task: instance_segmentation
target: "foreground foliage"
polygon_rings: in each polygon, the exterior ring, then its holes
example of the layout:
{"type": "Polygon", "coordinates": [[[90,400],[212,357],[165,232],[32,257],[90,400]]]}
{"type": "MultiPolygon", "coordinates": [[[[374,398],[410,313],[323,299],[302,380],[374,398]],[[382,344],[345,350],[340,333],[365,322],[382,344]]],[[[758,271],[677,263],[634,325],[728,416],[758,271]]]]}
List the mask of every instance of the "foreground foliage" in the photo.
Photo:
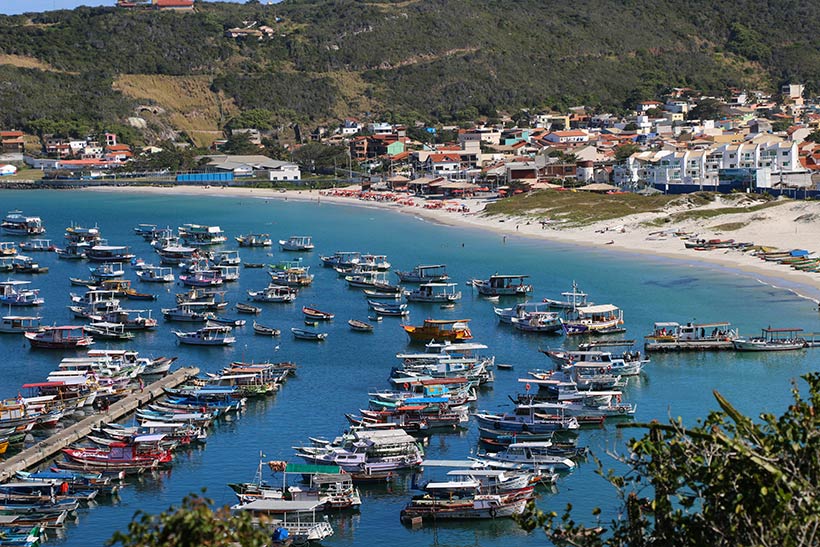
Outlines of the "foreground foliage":
{"type": "Polygon", "coordinates": [[[237,547],[262,547],[270,544],[270,536],[265,530],[252,524],[250,512],[243,512],[234,516],[227,507],[212,509],[213,501],[196,494],[192,494],[184,498],[180,507],[171,507],[165,512],[158,515],[153,515],[140,511],[135,514],[126,532],[118,532],[105,544],[110,547],[117,545],[124,547],[237,547]]]}
{"type": "Polygon", "coordinates": [[[630,469],[623,475],[600,471],[617,490],[624,507],[623,514],[607,526],[588,527],[574,522],[570,505],[563,516],[541,513],[532,504],[520,522],[527,531],[543,526],[549,538],[557,544],[593,547],[662,545],[667,546],[807,546],[820,544],[820,411],[820,373],[810,373],[803,377],[808,384],[808,397],[804,399],[796,385],[792,388],[793,402],[782,416],[764,413],[755,421],[739,412],[716,391],[714,395],[722,410],[710,413],[706,421],[687,429],[679,419],[666,424],[656,423],[629,425],[649,430],[642,438],[630,440],[630,455],[617,458],[630,469]]]}

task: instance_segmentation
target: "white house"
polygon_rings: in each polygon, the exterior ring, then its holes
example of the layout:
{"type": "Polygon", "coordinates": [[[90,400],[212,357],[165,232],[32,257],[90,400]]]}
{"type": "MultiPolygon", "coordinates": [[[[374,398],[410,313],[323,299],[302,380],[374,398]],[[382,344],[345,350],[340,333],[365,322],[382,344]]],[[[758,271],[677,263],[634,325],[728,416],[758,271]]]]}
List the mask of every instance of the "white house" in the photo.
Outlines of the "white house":
{"type": "Polygon", "coordinates": [[[233,172],[236,177],[251,176],[258,172],[267,172],[269,180],[276,181],[297,181],[302,179],[298,165],[293,163],[272,159],[262,155],[209,155],[202,158],[208,158],[207,167],[219,170],[233,172]]]}
{"type": "Polygon", "coordinates": [[[578,130],[566,130],[564,131],[555,131],[548,133],[545,137],[546,141],[557,143],[584,143],[589,141],[589,134],[584,131],[578,130]]]}

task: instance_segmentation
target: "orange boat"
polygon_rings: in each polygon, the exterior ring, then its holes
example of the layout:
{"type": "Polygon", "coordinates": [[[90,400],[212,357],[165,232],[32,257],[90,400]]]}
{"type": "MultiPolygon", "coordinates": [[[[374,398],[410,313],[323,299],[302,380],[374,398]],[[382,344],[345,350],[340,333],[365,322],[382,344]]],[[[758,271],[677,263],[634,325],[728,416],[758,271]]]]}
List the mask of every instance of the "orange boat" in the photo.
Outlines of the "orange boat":
{"type": "Polygon", "coordinates": [[[446,320],[425,319],[422,326],[401,325],[407,333],[411,341],[418,342],[428,342],[432,340],[441,341],[462,341],[472,339],[472,334],[468,325],[470,319],[446,320]]]}

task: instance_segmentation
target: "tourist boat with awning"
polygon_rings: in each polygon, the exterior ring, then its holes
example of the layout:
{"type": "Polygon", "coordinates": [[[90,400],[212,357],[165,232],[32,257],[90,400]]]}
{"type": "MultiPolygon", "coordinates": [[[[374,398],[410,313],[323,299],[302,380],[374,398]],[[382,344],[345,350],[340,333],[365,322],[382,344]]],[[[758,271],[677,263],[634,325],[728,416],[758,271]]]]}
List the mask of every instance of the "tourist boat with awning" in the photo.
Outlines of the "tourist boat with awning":
{"type": "Polygon", "coordinates": [[[372,254],[366,253],[361,255],[357,265],[360,267],[380,271],[385,271],[390,270],[391,264],[387,259],[387,255],[372,254]]]}
{"type": "Polygon", "coordinates": [[[168,267],[162,267],[150,266],[136,272],[136,274],[140,280],[140,281],[154,283],[172,283],[175,281],[175,277],[172,268],[168,267]]]}
{"type": "Polygon", "coordinates": [[[271,537],[274,545],[281,545],[318,543],[334,534],[333,528],[327,520],[316,520],[316,511],[323,507],[325,503],[315,500],[298,500],[272,499],[266,498],[233,505],[230,510],[237,512],[241,511],[250,513],[256,516],[265,517],[267,521],[275,523],[276,527],[271,537]]]}
{"type": "Polygon", "coordinates": [[[529,314],[535,312],[546,312],[550,310],[550,306],[548,304],[541,302],[524,302],[511,307],[504,308],[494,307],[494,312],[500,322],[508,324],[512,324],[512,318],[524,318],[529,314]]]}
{"type": "Polygon", "coordinates": [[[541,434],[564,430],[574,430],[579,428],[579,423],[576,418],[569,416],[551,416],[539,417],[532,411],[526,415],[511,413],[497,414],[480,411],[474,414],[479,427],[509,432],[521,432],[525,431],[530,433],[541,434]]]}
{"type": "Polygon", "coordinates": [[[449,275],[447,274],[446,265],[442,264],[437,264],[433,265],[417,265],[412,270],[406,271],[394,271],[402,283],[434,283],[445,282],[449,280],[449,275]]]}
{"type": "Polygon", "coordinates": [[[282,251],[301,252],[312,251],[314,247],[311,236],[291,236],[286,240],[279,240],[279,244],[282,251]]]}
{"type": "Polygon", "coordinates": [[[194,246],[204,246],[217,245],[223,243],[228,240],[219,226],[212,226],[193,224],[185,224],[178,228],[180,241],[185,245],[194,246]]]}
{"type": "Polygon", "coordinates": [[[577,364],[586,364],[597,365],[600,371],[620,376],[629,376],[638,375],[649,360],[642,356],[640,351],[628,351],[620,353],[614,353],[610,351],[594,350],[564,350],[538,349],[561,368],[569,368],[577,364]]]}
{"type": "Polygon", "coordinates": [[[128,246],[95,245],[87,250],[86,253],[87,258],[91,261],[98,262],[127,262],[136,257],[134,254],[130,252],[128,246]]]}
{"type": "Polygon", "coordinates": [[[211,307],[208,302],[189,302],[178,305],[176,308],[164,308],[161,310],[166,320],[171,321],[194,322],[202,322],[206,321],[212,316],[211,307]]]}
{"type": "Polygon", "coordinates": [[[703,323],[695,324],[691,322],[684,324],[673,322],[656,322],[653,327],[653,332],[645,337],[644,349],[648,352],[653,351],[683,351],[694,350],[701,351],[734,349],[733,341],[739,337],[737,329],[733,329],[728,322],[703,323]]]}
{"type": "Polygon", "coordinates": [[[26,332],[25,336],[32,348],[45,349],[79,349],[87,347],[94,343],[93,338],[87,334],[85,328],[81,326],[52,326],[50,327],[43,327],[41,331],[35,332],[26,332]]]}
{"type": "Polygon", "coordinates": [[[124,325],[120,323],[102,322],[93,322],[84,327],[85,331],[97,338],[101,339],[117,341],[131,341],[134,337],[133,332],[126,330],[124,325]]]}
{"type": "Polygon", "coordinates": [[[98,281],[105,279],[113,279],[122,277],[125,275],[125,271],[121,263],[110,262],[106,262],[97,266],[89,268],[91,277],[98,281]]]}
{"type": "Polygon", "coordinates": [[[232,344],[236,341],[235,337],[231,335],[232,328],[228,326],[207,326],[196,331],[188,332],[173,331],[179,342],[183,344],[205,346],[224,346],[232,344]]]}
{"type": "Polygon", "coordinates": [[[511,322],[515,329],[523,332],[547,334],[557,332],[563,330],[563,321],[558,313],[552,312],[541,311],[539,312],[528,312],[522,317],[512,317],[511,322]]]}
{"type": "Polygon", "coordinates": [[[239,266],[242,262],[238,250],[223,250],[221,251],[212,252],[212,258],[214,266],[239,266]]]}
{"type": "Polygon", "coordinates": [[[172,245],[157,250],[161,263],[170,266],[177,266],[184,262],[188,261],[198,255],[198,250],[196,247],[172,245]]]}
{"type": "Polygon", "coordinates": [[[19,280],[9,280],[0,282],[0,305],[19,307],[25,307],[38,306],[44,304],[44,299],[39,296],[39,289],[31,289],[26,287],[32,282],[19,280]]]}
{"type": "Polygon", "coordinates": [[[21,251],[28,252],[52,252],[56,250],[56,246],[52,244],[50,239],[34,239],[22,242],[19,244],[21,251]]]}
{"type": "Polygon", "coordinates": [[[42,329],[40,316],[22,316],[10,315],[0,318],[0,333],[13,334],[24,334],[27,332],[38,332],[42,329]]]}
{"type": "Polygon", "coordinates": [[[311,446],[294,447],[297,456],[310,464],[337,465],[349,473],[382,472],[413,468],[421,465],[423,453],[412,436],[400,429],[388,430],[355,430],[329,443],[311,446]]]}
{"type": "Polygon", "coordinates": [[[59,259],[68,260],[81,260],[86,258],[86,250],[92,245],[88,244],[70,243],[62,248],[56,248],[55,251],[59,259]]]}
{"type": "Polygon", "coordinates": [[[87,469],[97,471],[123,471],[127,473],[141,472],[150,469],[154,469],[171,463],[173,458],[170,451],[118,442],[106,448],[68,448],[61,450],[66,458],[72,462],[80,464],[87,469]]]}
{"type": "Polygon", "coordinates": [[[630,418],[636,413],[636,405],[629,403],[621,402],[622,392],[618,391],[584,391],[579,393],[578,398],[556,402],[543,402],[521,403],[517,406],[517,411],[529,411],[538,419],[547,419],[560,416],[575,417],[582,419],[588,417],[609,419],[614,418],[630,418]]]}
{"type": "Polygon", "coordinates": [[[196,287],[216,287],[222,285],[224,281],[218,270],[205,270],[190,274],[183,274],[179,275],[179,279],[185,286],[196,287]]]}
{"type": "Polygon", "coordinates": [[[499,296],[522,296],[532,292],[533,286],[524,282],[530,276],[526,275],[501,275],[495,274],[484,280],[473,280],[473,285],[481,295],[490,297],[499,296]]]}
{"type": "Polygon", "coordinates": [[[45,228],[40,217],[22,215],[22,211],[14,210],[9,212],[0,224],[0,230],[5,234],[20,236],[24,236],[39,235],[45,233],[45,228]]]}
{"type": "Polygon", "coordinates": [[[487,453],[478,457],[494,461],[519,465],[523,468],[532,469],[552,468],[561,471],[570,471],[576,467],[575,461],[563,456],[552,454],[552,441],[528,442],[513,443],[497,453],[487,453]]]}
{"type": "Polygon", "coordinates": [[[472,334],[469,328],[470,319],[457,319],[447,320],[425,319],[421,326],[405,325],[401,326],[407,334],[411,342],[428,342],[432,340],[440,341],[449,341],[454,342],[472,339],[472,334]]]}
{"type": "Polygon", "coordinates": [[[621,309],[616,306],[609,304],[597,305],[578,307],[570,311],[567,318],[563,322],[565,333],[568,335],[585,334],[605,334],[619,332],[623,332],[623,313],[621,309]]]}
{"type": "Polygon", "coordinates": [[[454,302],[461,299],[462,293],[456,290],[457,283],[423,283],[413,290],[405,292],[405,296],[408,302],[437,303],[445,303],[454,302]]]}
{"type": "Polygon", "coordinates": [[[49,268],[41,265],[28,256],[18,255],[11,258],[12,271],[16,273],[29,274],[40,274],[49,272],[49,268]]]}
{"type": "Polygon", "coordinates": [[[799,334],[804,330],[800,328],[770,328],[763,328],[760,337],[737,338],[733,340],[734,349],[738,351],[788,351],[802,349],[807,347],[807,341],[799,334]]]}
{"type": "Polygon", "coordinates": [[[275,268],[268,272],[271,278],[273,284],[299,288],[307,286],[312,284],[314,277],[309,271],[309,267],[299,266],[297,267],[290,267],[283,269],[275,268]]]}
{"type": "Polygon", "coordinates": [[[157,320],[151,317],[151,310],[135,310],[118,309],[105,312],[101,312],[99,316],[100,320],[107,322],[121,324],[126,331],[141,331],[152,330],[158,326],[157,320]],[[141,315],[147,311],[147,316],[141,315]]]}
{"type": "Polygon", "coordinates": [[[272,240],[269,234],[255,233],[250,233],[244,235],[236,236],[235,239],[240,247],[270,247],[272,244],[272,240]]]}
{"type": "Polygon", "coordinates": [[[14,242],[0,242],[0,257],[10,257],[16,255],[18,252],[17,248],[14,242]]]}

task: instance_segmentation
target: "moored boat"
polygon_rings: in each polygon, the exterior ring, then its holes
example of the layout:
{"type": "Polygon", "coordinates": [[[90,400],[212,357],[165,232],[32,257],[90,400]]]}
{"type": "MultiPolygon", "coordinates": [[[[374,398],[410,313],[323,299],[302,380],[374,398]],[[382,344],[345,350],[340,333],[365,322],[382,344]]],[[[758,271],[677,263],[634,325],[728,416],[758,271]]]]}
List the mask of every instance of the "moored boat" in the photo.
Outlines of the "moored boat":
{"type": "Polygon", "coordinates": [[[373,325],[365,322],[353,319],[351,319],[347,322],[352,330],[362,332],[372,332],[374,329],[373,325]]]}
{"type": "Polygon", "coordinates": [[[206,326],[196,331],[188,332],[173,331],[179,342],[183,344],[206,346],[223,346],[233,344],[237,338],[231,335],[232,328],[228,326],[206,326]]]}
{"type": "Polygon", "coordinates": [[[645,337],[644,349],[648,352],[652,351],[723,350],[734,348],[733,341],[739,337],[737,329],[732,329],[729,322],[721,322],[694,324],[690,322],[685,324],[674,322],[656,322],[653,327],[653,332],[645,337]]]}
{"type": "Polygon", "coordinates": [[[279,244],[282,251],[291,251],[300,252],[311,251],[314,249],[314,245],[310,236],[291,236],[286,240],[279,240],[279,244]]]}
{"type": "Polygon", "coordinates": [[[533,291],[532,285],[524,282],[529,276],[527,275],[501,275],[495,274],[484,280],[474,280],[473,285],[482,296],[522,296],[533,291]]]}
{"type": "Polygon", "coordinates": [[[334,319],[335,315],[331,313],[322,311],[311,307],[304,306],[302,309],[304,316],[309,319],[325,321],[334,319]]]}
{"type": "Polygon", "coordinates": [[[468,325],[470,319],[437,320],[433,319],[425,319],[422,326],[402,325],[402,327],[408,335],[411,341],[416,342],[428,342],[432,340],[441,341],[460,341],[472,339],[472,334],[468,325]]]}
{"type": "Polygon", "coordinates": [[[446,265],[442,264],[434,265],[418,265],[409,271],[395,271],[401,282],[410,283],[430,283],[445,282],[449,280],[449,275],[447,274],[446,265]]]}
{"type": "Polygon", "coordinates": [[[268,336],[279,336],[281,331],[275,328],[269,327],[259,324],[254,321],[253,326],[254,333],[259,335],[268,336]]]}
{"type": "Polygon", "coordinates": [[[38,332],[42,329],[40,316],[16,316],[10,315],[0,318],[0,333],[15,334],[24,334],[27,332],[38,332]]]}
{"type": "Polygon", "coordinates": [[[735,338],[732,342],[736,351],[788,351],[802,349],[807,347],[807,341],[799,334],[804,330],[799,328],[763,328],[760,337],[735,338]]]}
{"type": "Polygon", "coordinates": [[[86,334],[85,328],[81,326],[54,326],[50,327],[43,327],[39,332],[26,332],[25,336],[32,348],[49,349],[78,349],[90,346],[94,343],[93,338],[86,334]]]}
{"type": "Polygon", "coordinates": [[[328,334],[315,331],[293,327],[291,331],[295,338],[303,340],[320,341],[325,340],[328,334]]]}

